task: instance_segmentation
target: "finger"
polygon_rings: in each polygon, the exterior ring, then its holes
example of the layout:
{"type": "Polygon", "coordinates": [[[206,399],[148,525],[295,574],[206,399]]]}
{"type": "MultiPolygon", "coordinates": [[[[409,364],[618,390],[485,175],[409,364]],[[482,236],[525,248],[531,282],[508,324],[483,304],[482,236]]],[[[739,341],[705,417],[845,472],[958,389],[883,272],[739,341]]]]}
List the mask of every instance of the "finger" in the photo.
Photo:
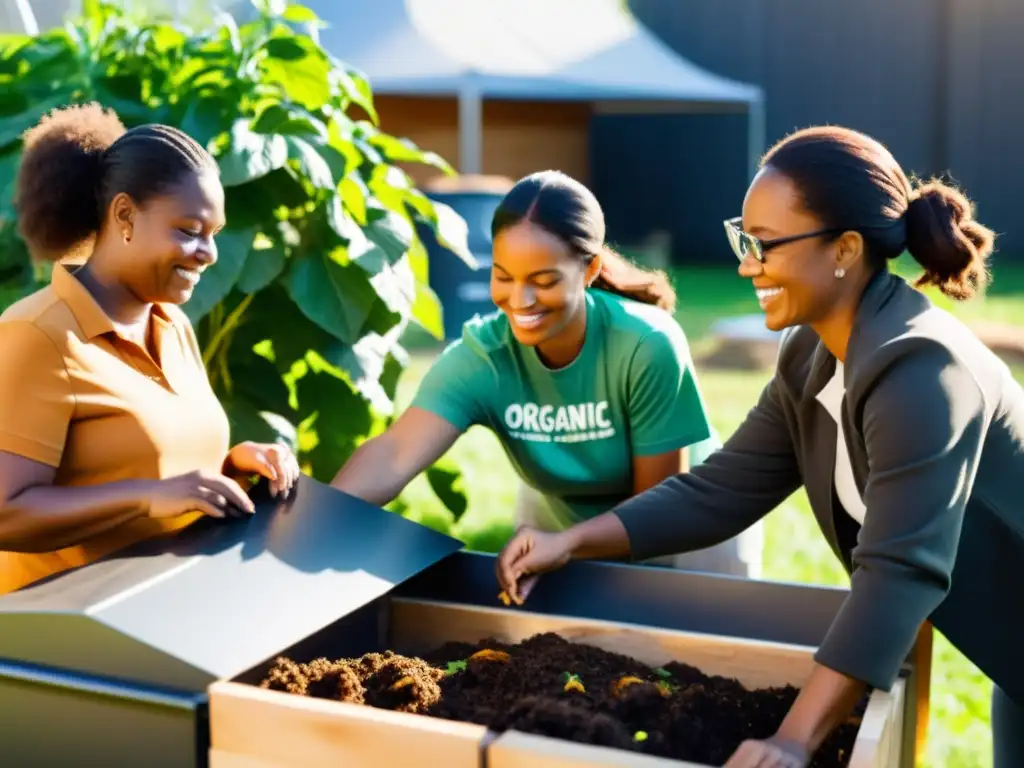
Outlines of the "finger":
{"type": "Polygon", "coordinates": [[[500,585],[511,599],[516,600],[516,580],[515,570],[523,552],[523,542],[527,535],[520,533],[516,533],[503,549],[496,560],[496,575],[500,585]]]}
{"type": "Polygon", "coordinates": [[[265,457],[268,466],[272,476],[268,476],[270,480],[270,491],[272,496],[276,497],[285,493],[290,486],[289,479],[289,473],[282,456],[276,452],[269,452],[265,457]]]}
{"type": "Polygon", "coordinates": [[[520,585],[520,579],[528,572],[524,566],[533,547],[533,539],[529,532],[525,532],[515,537],[514,544],[509,551],[509,555],[504,564],[504,585],[509,596],[516,605],[521,604],[523,598],[519,595],[520,585]]]}
{"type": "Polygon", "coordinates": [[[256,510],[252,501],[235,480],[221,475],[213,475],[205,478],[203,483],[206,488],[223,496],[228,505],[233,505],[250,514],[256,510]]]}
{"type": "Polygon", "coordinates": [[[246,513],[222,495],[206,488],[200,488],[198,491],[198,496],[207,503],[221,512],[221,516],[235,518],[246,516],[246,513]]]}
{"type": "Polygon", "coordinates": [[[193,495],[198,498],[224,511],[228,505],[228,501],[226,497],[207,487],[200,486],[193,495]]]}
{"type": "Polygon", "coordinates": [[[522,605],[529,595],[540,578],[540,574],[536,574],[519,580],[518,595],[518,605],[522,605]]]}
{"type": "Polygon", "coordinates": [[[753,768],[756,764],[757,754],[757,743],[750,741],[744,741],[737,748],[722,768],[753,768]]]}
{"type": "Polygon", "coordinates": [[[276,497],[281,493],[285,484],[285,471],[282,465],[280,454],[273,446],[264,451],[258,451],[256,456],[259,467],[258,472],[269,481],[269,489],[271,496],[276,497]]]}
{"type": "Polygon", "coordinates": [[[222,519],[226,517],[226,512],[222,509],[202,498],[193,499],[194,508],[198,511],[207,516],[213,518],[222,519]]]}
{"type": "Polygon", "coordinates": [[[300,473],[297,460],[291,452],[282,447],[277,454],[278,464],[282,480],[281,486],[282,495],[287,496],[298,481],[298,477],[300,473]]]}
{"type": "Polygon", "coordinates": [[[759,760],[754,766],[754,768],[788,768],[790,764],[788,758],[782,751],[769,747],[765,747],[764,751],[759,760]]]}
{"type": "Polygon", "coordinates": [[[298,481],[300,470],[297,459],[287,448],[282,446],[273,448],[271,455],[271,461],[278,474],[278,491],[281,496],[287,496],[298,481]]]}

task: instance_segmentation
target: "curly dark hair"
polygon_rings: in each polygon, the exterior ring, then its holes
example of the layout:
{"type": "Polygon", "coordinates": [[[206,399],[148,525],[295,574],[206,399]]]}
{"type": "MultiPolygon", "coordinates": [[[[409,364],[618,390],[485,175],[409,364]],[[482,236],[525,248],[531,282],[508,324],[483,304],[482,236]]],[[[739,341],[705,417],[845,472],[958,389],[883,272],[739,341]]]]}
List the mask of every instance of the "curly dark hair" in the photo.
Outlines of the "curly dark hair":
{"type": "Polygon", "coordinates": [[[117,194],[124,192],[140,205],[172,188],[186,172],[217,171],[217,163],[200,144],[179,129],[162,124],[146,124],[127,130],[116,114],[95,103],[64,107],[50,112],[23,135],[23,153],[16,183],[15,202],[18,218],[18,231],[36,258],[59,259],[79,248],[98,234],[110,203],[117,194]]]}

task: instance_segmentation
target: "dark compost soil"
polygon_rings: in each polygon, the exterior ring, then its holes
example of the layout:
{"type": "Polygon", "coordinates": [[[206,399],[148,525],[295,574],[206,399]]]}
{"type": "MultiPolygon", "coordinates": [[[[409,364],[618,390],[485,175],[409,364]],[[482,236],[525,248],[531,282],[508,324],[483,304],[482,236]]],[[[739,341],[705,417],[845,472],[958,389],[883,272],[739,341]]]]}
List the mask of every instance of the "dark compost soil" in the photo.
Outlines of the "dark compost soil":
{"type": "MultiPolygon", "coordinates": [[[[476,644],[448,643],[417,659],[387,651],[332,662],[321,658],[304,665],[282,657],[270,669],[259,687],[478,724],[496,731],[515,730],[718,766],[722,766],[743,739],[768,737],[776,730],[799,691],[791,686],[750,691],[735,680],[709,675],[678,661],[656,670],[628,657],[568,641],[550,632],[510,645],[492,639],[476,644]]],[[[866,701],[858,706],[854,720],[839,727],[816,753],[811,768],[846,768],[866,701]]]]}

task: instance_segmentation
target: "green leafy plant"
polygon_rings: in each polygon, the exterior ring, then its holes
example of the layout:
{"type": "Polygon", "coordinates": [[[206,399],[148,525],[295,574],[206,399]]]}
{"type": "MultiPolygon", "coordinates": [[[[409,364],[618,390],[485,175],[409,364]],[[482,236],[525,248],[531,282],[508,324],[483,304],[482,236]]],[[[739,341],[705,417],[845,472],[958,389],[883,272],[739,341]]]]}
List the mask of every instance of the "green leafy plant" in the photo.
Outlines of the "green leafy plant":
{"type": "Polygon", "coordinates": [[[561,679],[563,683],[563,689],[565,692],[574,691],[585,693],[585,688],[579,675],[566,671],[562,673],[561,679]]]}
{"type": "MultiPolygon", "coordinates": [[[[225,187],[228,225],[217,239],[219,257],[184,308],[196,326],[210,378],[229,415],[235,439],[282,440],[292,445],[308,473],[328,480],[362,440],[383,427],[393,415],[395,387],[406,356],[398,341],[411,322],[442,339],[441,306],[427,284],[427,252],[421,235],[426,232],[472,265],[464,222],[452,209],[428,199],[399,165],[420,162],[452,174],[445,159],[381,130],[370,86],[364,76],[320,47],[300,26],[321,23],[311,9],[279,0],[252,0],[259,13],[243,26],[221,13],[215,24],[197,32],[166,20],[139,20],[109,1],[85,0],[80,18],[37,36],[7,36],[0,39],[0,284],[33,290],[41,278],[16,233],[12,190],[24,132],[50,110],[67,104],[96,101],[116,111],[126,126],[158,121],[178,126],[205,145],[217,158],[225,187]]],[[[427,476],[457,518],[466,502],[450,464],[440,464],[427,476]]]]}
{"type": "Polygon", "coordinates": [[[451,676],[461,671],[465,671],[467,667],[467,660],[457,660],[446,663],[445,676],[451,676]]]}

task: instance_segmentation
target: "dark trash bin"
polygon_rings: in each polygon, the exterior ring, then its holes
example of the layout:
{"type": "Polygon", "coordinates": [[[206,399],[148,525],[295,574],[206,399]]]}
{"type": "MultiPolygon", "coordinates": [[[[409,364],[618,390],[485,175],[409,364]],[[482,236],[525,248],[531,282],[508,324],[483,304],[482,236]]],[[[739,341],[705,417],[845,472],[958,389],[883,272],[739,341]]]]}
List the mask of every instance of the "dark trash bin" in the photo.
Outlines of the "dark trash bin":
{"type": "Polygon", "coordinates": [[[442,304],[445,340],[449,341],[460,337],[463,324],[474,316],[490,313],[495,309],[490,297],[490,270],[492,258],[491,223],[494,211],[513,182],[502,177],[481,177],[461,176],[454,178],[447,178],[424,187],[424,192],[431,200],[448,205],[466,221],[468,228],[468,247],[478,264],[475,269],[450,251],[441,246],[428,228],[420,233],[429,257],[429,284],[442,304]]]}

